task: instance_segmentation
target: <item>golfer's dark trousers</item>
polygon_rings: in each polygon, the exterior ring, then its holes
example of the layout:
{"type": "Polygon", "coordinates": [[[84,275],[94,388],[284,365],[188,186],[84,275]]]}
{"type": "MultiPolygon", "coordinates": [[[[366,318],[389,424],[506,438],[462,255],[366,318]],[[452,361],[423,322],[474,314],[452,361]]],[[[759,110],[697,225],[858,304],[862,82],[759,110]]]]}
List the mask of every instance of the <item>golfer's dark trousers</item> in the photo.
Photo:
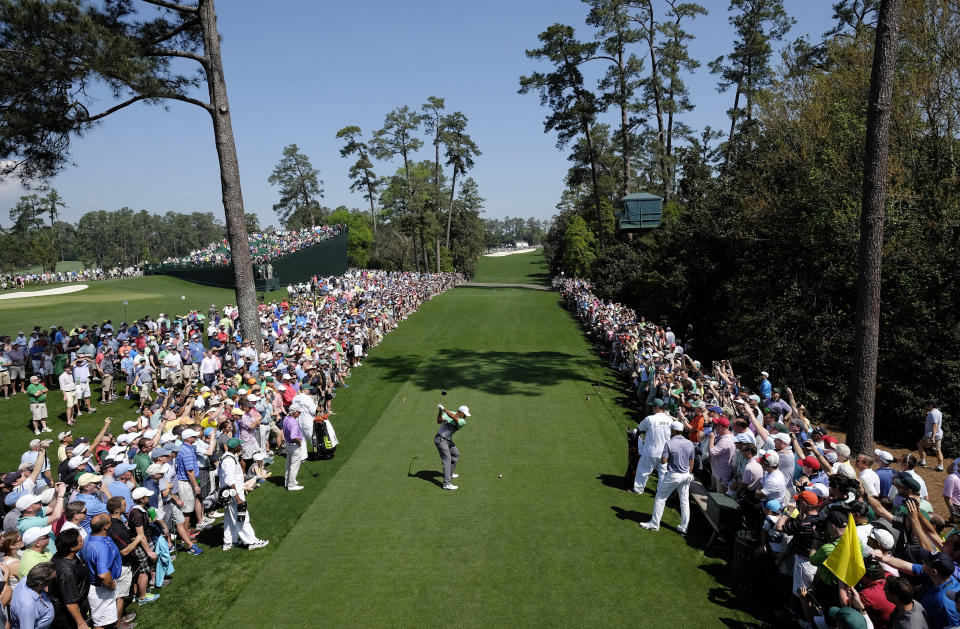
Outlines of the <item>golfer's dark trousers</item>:
{"type": "Polygon", "coordinates": [[[449,483],[455,470],[459,457],[459,452],[455,443],[436,434],[435,439],[435,443],[440,455],[443,467],[444,479],[444,483],[449,483]]]}

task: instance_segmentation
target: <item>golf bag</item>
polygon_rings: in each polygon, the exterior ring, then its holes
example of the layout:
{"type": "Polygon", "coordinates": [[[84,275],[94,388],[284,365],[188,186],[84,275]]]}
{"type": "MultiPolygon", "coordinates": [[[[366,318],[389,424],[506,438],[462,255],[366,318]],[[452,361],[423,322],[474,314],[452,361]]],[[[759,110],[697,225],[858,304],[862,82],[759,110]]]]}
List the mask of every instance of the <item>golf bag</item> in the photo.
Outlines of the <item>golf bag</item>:
{"type": "Polygon", "coordinates": [[[314,449],[318,454],[318,458],[322,460],[332,459],[334,457],[338,441],[333,427],[328,418],[328,415],[320,415],[314,421],[314,426],[312,438],[314,449]]]}
{"type": "Polygon", "coordinates": [[[638,433],[637,429],[629,429],[626,433],[628,444],[628,463],[626,472],[624,478],[627,488],[632,490],[640,458],[640,454],[638,446],[638,433]]]}

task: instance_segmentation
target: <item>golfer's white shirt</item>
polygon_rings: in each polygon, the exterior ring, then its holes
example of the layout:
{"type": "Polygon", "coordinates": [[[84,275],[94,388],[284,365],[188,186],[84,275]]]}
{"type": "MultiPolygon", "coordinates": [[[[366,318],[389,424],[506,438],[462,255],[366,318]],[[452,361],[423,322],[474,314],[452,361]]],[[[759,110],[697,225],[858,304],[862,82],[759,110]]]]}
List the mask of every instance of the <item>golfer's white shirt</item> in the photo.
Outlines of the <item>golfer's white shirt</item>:
{"type": "Polygon", "coordinates": [[[879,477],[873,469],[867,468],[860,475],[860,479],[863,484],[866,491],[869,496],[878,497],[880,492],[880,481],[879,477]]]}

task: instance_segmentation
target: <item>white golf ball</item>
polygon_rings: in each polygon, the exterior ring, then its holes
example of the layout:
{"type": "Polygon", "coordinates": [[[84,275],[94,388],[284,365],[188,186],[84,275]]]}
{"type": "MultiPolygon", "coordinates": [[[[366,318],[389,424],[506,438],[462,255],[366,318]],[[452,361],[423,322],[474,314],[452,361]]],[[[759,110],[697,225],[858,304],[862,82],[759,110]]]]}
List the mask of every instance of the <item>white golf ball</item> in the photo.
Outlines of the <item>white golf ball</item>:
{"type": "Polygon", "coordinates": [[[501,474],[499,474],[499,478],[501,478],[504,476],[501,474]]]}

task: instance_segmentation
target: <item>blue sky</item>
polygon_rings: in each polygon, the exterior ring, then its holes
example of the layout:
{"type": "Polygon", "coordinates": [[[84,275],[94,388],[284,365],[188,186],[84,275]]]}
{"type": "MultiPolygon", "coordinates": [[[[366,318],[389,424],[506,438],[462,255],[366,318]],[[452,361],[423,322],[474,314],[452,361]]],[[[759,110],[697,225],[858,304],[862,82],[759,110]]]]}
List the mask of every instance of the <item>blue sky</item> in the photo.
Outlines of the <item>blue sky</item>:
{"type": "MultiPolygon", "coordinates": [[[[461,111],[470,119],[468,130],[483,152],[472,173],[486,201],[486,217],[514,216],[548,218],[554,213],[568,165],[565,154],[555,149],[555,136],[543,133],[544,111],[535,95],[517,95],[518,77],[538,68],[523,52],[538,45],[537,34],[556,21],[574,26],[582,39],[591,34],[584,22],[587,6],[578,0],[465,1],[415,0],[393,3],[358,0],[350,2],[219,0],[217,9],[246,209],[260,214],[262,224],[278,224],[271,207],[279,195],[266,181],[285,145],[296,143],[322,173],[326,206],[364,207],[365,200],[349,191],[348,161],[340,157],[336,130],[355,123],[367,134],[382,125],[386,112],[405,104],[417,109],[431,94],[445,98],[448,111],[461,111]]],[[[139,104],[108,117],[100,127],[73,142],[73,165],[51,182],[69,204],[63,217],[73,221],[86,211],[125,207],[153,212],[209,210],[222,217],[218,169],[209,116],[196,106],[171,101],[167,109],[139,104]]],[[[725,127],[733,95],[718,94],[705,62],[729,51],[734,34],[727,22],[727,0],[700,0],[712,12],[694,22],[691,52],[704,65],[687,80],[696,109],[684,118],[692,128],[725,127]]],[[[815,42],[831,26],[832,0],[785,0],[785,7],[798,20],[789,38],[809,34],[815,42]]],[[[6,212],[24,192],[14,183],[0,184],[0,224],[10,225],[6,212]]],[[[382,175],[394,171],[398,164],[377,164],[382,175]]],[[[432,159],[432,147],[427,142],[419,158],[432,159]]],[[[92,112],[110,105],[106,100],[89,107],[92,112]]]]}

